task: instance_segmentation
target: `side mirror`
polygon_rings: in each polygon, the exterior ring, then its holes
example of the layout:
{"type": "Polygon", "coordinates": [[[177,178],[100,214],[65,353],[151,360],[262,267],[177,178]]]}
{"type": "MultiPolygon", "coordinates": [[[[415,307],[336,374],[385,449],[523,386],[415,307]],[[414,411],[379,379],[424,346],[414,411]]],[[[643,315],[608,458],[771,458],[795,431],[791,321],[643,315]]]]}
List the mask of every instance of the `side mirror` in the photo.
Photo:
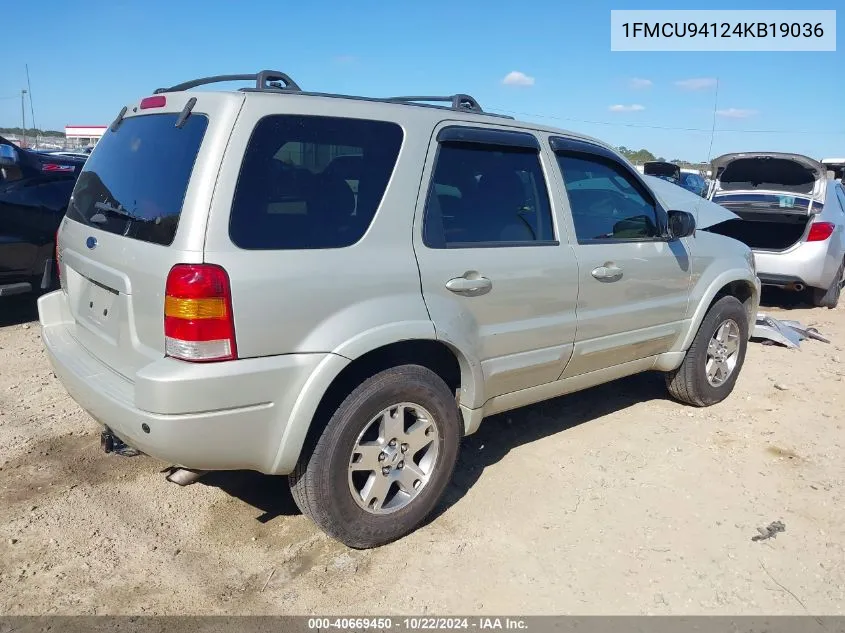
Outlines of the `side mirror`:
{"type": "Polygon", "coordinates": [[[668,234],[670,240],[674,240],[689,236],[693,234],[696,227],[695,218],[690,212],[675,210],[668,211],[668,234]]]}
{"type": "Polygon", "coordinates": [[[15,148],[9,145],[4,144],[0,144],[0,167],[10,167],[18,165],[19,161],[18,154],[15,148]]]}

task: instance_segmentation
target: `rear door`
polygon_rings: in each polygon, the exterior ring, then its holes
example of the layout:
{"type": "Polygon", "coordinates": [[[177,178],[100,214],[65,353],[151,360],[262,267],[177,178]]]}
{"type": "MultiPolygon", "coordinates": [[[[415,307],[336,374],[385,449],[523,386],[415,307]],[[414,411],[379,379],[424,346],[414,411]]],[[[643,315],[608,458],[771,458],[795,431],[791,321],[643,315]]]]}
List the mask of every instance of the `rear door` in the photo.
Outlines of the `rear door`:
{"type": "Polygon", "coordinates": [[[506,131],[496,128],[445,123],[436,129],[429,151],[418,209],[414,241],[425,301],[439,337],[469,352],[480,362],[485,379],[485,399],[557,380],[570,356],[575,334],[575,311],[578,289],[578,268],[572,248],[560,236],[560,227],[556,226],[547,183],[548,164],[541,152],[537,137],[533,133],[506,131]]]}
{"type": "Polygon", "coordinates": [[[562,377],[570,377],[667,352],[683,331],[688,304],[691,273],[687,239],[670,241],[665,236],[666,212],[633,168],[608,149],[582,140],[553,137],[551,143],[556,155],[570,207],[576,256],[579,264],[578,328],[573,356],[562,377]]]}
{"type": "Polygon", "coordinates": [[[61,281],[73,319],[70,330],[79,343],[111,369],[129,378],[150,361],[164,356],[163,308],[166,277],[174,264],[202,262],[205,223],[221,157],[244,96],[234,95],[170,93],[134,106],[139,114],[125,117],[107,131],[89,158],[74,189],[59,239],[61,281]],[[177,125],[189,98],[197,99],[189,116],[177,125]]]}

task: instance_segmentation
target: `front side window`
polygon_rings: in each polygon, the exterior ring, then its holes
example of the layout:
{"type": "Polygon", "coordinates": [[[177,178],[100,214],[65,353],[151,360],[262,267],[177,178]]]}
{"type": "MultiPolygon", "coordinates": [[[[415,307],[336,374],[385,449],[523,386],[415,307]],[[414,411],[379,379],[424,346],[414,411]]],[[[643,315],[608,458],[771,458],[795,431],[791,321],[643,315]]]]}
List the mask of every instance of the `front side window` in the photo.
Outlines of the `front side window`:
{"type": "Polygon", "coordinates": [[[650,196],[640,184],[618,164],[602,157],[579,154],[558,153],[558,161],[563,177],[569,201],[577,238],[580,243],[593,241],[655,239],[661,234],[657,217],[656,207],[650,196]]]}
{"type": "Polygon", "coordinates": [[[401,128],[390,122],[316,116],[272,115],[261,119],[253,131],[242,163],[230,216],[230,238],[239,248],[271,250],[340,248],[357,243],[368,229],[380,204],[396,162],[403,136],[401,128]]]}
{"type": "Polygon", "coordinates": [[[492,146],[475,143],[443,142],[439,147],[426,206],[424,235],[426,244],[431,247],[455,247],[483,244],[519,245],[526,244],[553,243],[555,239],[548,193],[537,150],[529,148],[492,146]]]}

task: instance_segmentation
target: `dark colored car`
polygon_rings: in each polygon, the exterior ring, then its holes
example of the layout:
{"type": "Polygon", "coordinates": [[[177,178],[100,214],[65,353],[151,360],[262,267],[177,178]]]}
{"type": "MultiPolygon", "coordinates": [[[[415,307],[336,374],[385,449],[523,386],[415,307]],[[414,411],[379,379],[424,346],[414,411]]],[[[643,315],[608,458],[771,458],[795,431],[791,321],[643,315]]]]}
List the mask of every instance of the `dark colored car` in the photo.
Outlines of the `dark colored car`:
{"type": "Polygon", "coordinates": [[[643,173],[646,175],[655,176],[674,183],[675,184],[680,184],[681,174],[680,167],[672,163],[661,161],[650,161],[643,164],[643,173]]]}
{"type": "Polygon", "coordinates": [[[47,290],[56,284],[54,253],[56,232],[65,213],[75,183],[85,162],[83,158],[47,154],[21,149],[0,135],[0,297],[47,290]]]}
{"type": "Polygon", "coordinates": [[[673,183],[704,198],[707,193],[706,181],[699,174],[688,172],[683,172],[679,166],[673,163],[662,161],[650,161],[643,164],[643,173],[646,175],[655,176],[673,183]]]}

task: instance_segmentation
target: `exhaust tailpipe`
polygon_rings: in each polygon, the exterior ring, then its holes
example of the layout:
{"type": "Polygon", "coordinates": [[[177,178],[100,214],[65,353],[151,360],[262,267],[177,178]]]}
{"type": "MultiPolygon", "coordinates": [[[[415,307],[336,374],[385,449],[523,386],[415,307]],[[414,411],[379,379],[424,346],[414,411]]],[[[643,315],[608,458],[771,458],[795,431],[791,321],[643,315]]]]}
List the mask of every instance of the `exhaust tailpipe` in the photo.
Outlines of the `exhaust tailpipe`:
{"type": "Polygon", "coordinates": [[[170,473],[166,476],[166,480],[181,486],[185,486],[193,484],[206,474],[209,471],[203,470],[193,470],[177,467],[172,469],[170,473]]]}
{"type": "Polygon", "coordinates": [[[792,286],[792,290],[799,292],[803,291],[805,288],[804,284],[800,283],[794,283],[792,286]]]}

